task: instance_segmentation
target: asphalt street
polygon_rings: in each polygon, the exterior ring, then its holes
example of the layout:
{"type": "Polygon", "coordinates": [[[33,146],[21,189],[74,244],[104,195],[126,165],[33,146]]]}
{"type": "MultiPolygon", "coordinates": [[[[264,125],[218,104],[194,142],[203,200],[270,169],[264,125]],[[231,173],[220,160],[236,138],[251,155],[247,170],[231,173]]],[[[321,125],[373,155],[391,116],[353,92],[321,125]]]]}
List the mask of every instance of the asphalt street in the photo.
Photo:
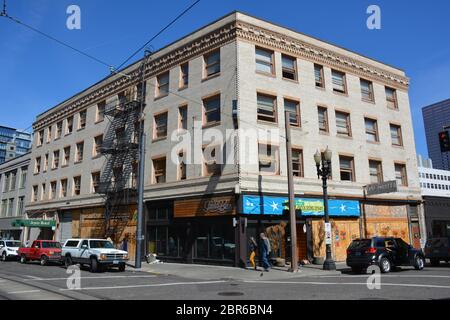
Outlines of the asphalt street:
{"type": "Polygon", "coordinates": [[[0,264],[0,299],[7,300],[90,300],[94,299],[107,300],[269,300],[287,299],[292,300],[339,299],[362,300],[424,299],[431,300],[450,299],[450,264],[437,267],[426,267],[422,272],[406,267],[386,275],[381,275],[379,288],[369,289],[367,285],[369,275],[356,275],[344,270],[342,274],[303,276],[275,279],[266,279],[263,274],[257,279],[253,278],[235,280],[231,278],[221,278],[219,274],[216,279],[187,278],[175,275],[154,274],[142,271],[134,271],[132,267],[122,273],[112,270],[106,272],[93,274],[86,270],[81,270],[79,281],[82,290],[68,289],[68,279],[71,275],[61,266],[43,266],[31,263],[24,265],[11,261],[0,264]]]}

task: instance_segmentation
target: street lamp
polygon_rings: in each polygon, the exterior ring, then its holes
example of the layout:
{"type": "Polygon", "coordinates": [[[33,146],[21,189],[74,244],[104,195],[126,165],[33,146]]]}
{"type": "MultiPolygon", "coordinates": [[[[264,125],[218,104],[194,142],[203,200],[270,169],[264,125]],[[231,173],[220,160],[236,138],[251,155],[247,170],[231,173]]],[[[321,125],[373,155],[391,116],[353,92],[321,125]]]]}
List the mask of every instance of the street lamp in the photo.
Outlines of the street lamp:
{"type": "Polygon", "coordinates": [[[324,199],[324,208],[326,239],[326,258],[324,262],[323,269],[326,270],[336,270],[336,266],[331,253],[331,242],[327,235],[327,232],[331,233],[331,228],[329,223],[328,204],[328,198],[327,185],[328,179],[331,175],[331,166],[332,152],[327,148],[322,156],[321,152],[318,150],[314,156],[315,164],[316,162],[318,178],[322,178],[323,197],[324,199]]]}

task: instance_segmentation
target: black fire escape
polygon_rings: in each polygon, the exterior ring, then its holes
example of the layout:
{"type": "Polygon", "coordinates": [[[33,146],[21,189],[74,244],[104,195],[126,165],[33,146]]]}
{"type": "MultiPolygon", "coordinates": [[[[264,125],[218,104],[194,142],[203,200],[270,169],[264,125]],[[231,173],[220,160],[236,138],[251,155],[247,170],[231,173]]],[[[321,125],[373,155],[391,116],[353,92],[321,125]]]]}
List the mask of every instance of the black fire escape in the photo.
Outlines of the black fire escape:
{"type": "Polygon", "coordinates": [[[136,204],[137,198],[137,180],[138,170],[139,148],[140,113],[141,86],[137,85],[131,89],[126,90],[118,95],[118,99],[112,103],[108,103],[105,108],[105,118],[110,120],[99,151],[106,159],[97,188],[97,192],[105,197],[105,237],[110,237],[113,241],[117,242],[127,224],[130,219],[130,214],[129,205],[136,204]]]}

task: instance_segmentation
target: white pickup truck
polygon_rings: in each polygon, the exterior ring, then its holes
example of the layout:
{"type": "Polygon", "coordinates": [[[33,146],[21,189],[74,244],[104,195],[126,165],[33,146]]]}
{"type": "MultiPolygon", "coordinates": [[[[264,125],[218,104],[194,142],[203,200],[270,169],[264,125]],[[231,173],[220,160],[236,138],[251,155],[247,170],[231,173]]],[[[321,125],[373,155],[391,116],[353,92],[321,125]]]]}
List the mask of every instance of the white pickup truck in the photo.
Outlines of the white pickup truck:
{"type": "Polygon", "coordinates": [[[68,267],[74,264],[89,265],[91,272],[96,272],[104,270],[110,267],[118,267],[119,271],[123,272],[125,270],[128,259],[128,253],[125,251],[115,249],[112,243],[108,240],[96,239],[68,239],[65,243],[62,249],[62,254],[61,256],[64,261],[65,266],[68,267]]]}

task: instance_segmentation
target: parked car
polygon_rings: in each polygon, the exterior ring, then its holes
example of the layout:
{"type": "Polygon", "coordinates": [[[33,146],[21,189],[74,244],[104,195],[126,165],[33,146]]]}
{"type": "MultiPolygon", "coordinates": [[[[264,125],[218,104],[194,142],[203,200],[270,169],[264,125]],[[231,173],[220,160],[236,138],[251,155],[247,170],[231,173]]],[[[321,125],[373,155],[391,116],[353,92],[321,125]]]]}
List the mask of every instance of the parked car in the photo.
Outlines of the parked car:
{"type": "Polygon", "coordinates": [[[425,257],[430,260],[431,264],[434,266],[438,266],[440,263],[440,261],[444,261],[448,263],[450,260],[450,238],[433,238],[427,240],[425,247],[425,257]]]}
{"type": "Polygon", "coordinates": [[[20,241],[10,240],[0,240],[0,257],[2,261],[6,261],[9,259],[16,259],[18,258],[18,254],[17,252],[20,246],[21,246],[21,242],[20,241]]]}
{"type": "Polygon", "coordinates": [[[18,254],[20,258],[20,262],[24,264],[30,261],[39,261],[43,267],[51,262],[56,263],[61,263],[61,245],[58,241],[42,240],[35,240],[30,247],[22,247],[18,249],[18,254]]]}
{"type": "Polygon", "coordinates": [[[125,270],[128,259],[128,253],[125,251],[115,249],[112,243],[108,240],[96,239],[68,239],[65,243],[62,250],[62,256],[65,266],[68,267],[74,264],[89,265],[91,272],[96,272],[104,270],[110,267],[118,267],[119,271],[123,272],[125,270]]]}
{"type": "Polygon", "coordinates": [[[371,239],[361,239],[353,240],[347,250],[347,265],[351,267],[353,272],[359,273],[373,265],[379,266],[382,273],[387,273],[399,266],[412,266],[417,270],[422,270],[425,265],[425,256],[422,250],[415,249],[400,238],[388,237],[375,237],[371,239]]]}

